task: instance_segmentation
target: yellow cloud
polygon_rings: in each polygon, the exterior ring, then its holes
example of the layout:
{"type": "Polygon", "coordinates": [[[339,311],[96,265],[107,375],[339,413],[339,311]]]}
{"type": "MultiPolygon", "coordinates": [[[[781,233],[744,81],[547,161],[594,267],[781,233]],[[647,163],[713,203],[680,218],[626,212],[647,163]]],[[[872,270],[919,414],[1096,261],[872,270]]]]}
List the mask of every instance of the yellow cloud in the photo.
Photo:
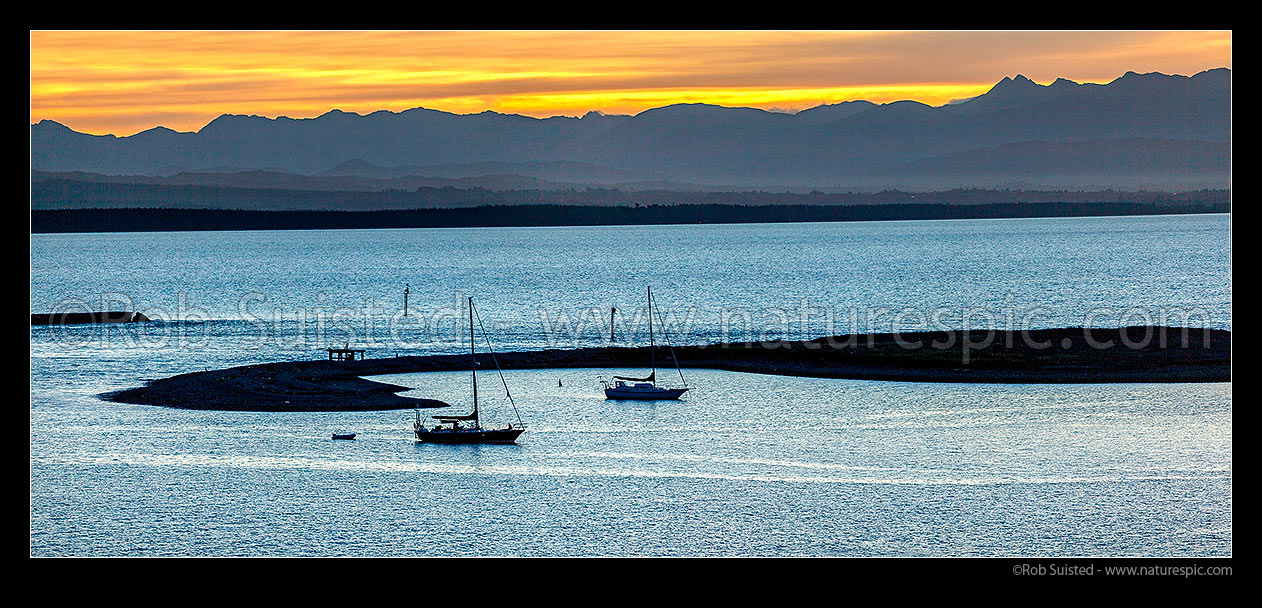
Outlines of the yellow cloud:
{"type": "Polygon", "coordinates": [[[628,31],[569,32],[529,31],[352,32],[224,31],[31,31],[31,120],[53,119],[85,132],[128,134],[160,124],[179,130],[196,130],[223,112],[309,118],[334,108],[350,111],[402,110],[418,106],[463,113],[493,110],[541,117],[598,110],[610,113],[633,113],[669,103],[696,102],[797,110],[821,104],[860,99],[881,102],[910,99],[934,105],[981,93],[1002,77],[1022,73],[1043,83],[1058,77],[1095,82],[1108,81],[1129,70],[1188,74],[1212,67],[1231,67],[1231,32],[1040,32],[628,31]]]}

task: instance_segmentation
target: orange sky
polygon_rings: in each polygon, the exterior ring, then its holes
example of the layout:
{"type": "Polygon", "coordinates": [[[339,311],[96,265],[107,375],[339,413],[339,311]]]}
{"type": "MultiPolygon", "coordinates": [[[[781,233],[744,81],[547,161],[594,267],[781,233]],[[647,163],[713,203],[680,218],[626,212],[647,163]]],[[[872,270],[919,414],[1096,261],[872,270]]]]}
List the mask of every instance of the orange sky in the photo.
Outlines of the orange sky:
{"type": "Polygon", "coordinates": [[[1192,75],[1206,69],[1231,66],[1231,32],[1171,31],[878,32],[798,31],[443,31],[437,32],[335,31],[31,31],[31,122],[51,118],[83,133],[129,135],[157,125],[193,132],[223,113],[310,118],[335,108],[357,113],[423,107],[465,114],[489,110],[534,116],[579,115],[591,110],[630,114],[669,103],[698,102],[789,111],[854,99],[882,102],[911,99],[934,105],[983,93],[998,80],[1020,73],[1043,84],[1062,76],[1079,82],[1107,82],[1129,71],[1192,75]]]}

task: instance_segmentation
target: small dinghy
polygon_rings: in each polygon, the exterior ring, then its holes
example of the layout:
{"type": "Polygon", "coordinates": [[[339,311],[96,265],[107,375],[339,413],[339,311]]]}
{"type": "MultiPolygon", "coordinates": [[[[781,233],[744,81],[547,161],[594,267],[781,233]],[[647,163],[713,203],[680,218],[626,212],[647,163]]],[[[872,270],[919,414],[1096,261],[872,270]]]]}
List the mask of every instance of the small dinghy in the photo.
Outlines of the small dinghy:
{"type": "Polygon", "coordinates": [[[340,434],[336,433],[332,435],[332,440],[352,440],[356,438],[356,433],[342,433],[340,434]]]}

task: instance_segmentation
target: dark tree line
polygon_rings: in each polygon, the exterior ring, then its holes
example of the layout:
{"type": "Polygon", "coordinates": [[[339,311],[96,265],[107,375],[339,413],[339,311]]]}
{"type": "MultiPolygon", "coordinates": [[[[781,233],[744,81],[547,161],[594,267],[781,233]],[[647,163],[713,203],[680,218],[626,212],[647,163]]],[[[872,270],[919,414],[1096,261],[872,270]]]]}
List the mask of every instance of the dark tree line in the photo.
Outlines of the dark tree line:
{"type": "Polygon", "coordinates": [[[486,205],[460,208],[363,211],[280,211],[150,208],[35,210],[31,212],[32,233],[284,229],[421,228],[430,227],[505,227],[594,225],[816,222],[899,220],[1053,217],[1206,213],[1230,213],[1230,202],[1040,202],[1028,203],[942,204],[910,203],[851,205],[740,205],[700,204],[613,206],[567,205],[486,205]]]}

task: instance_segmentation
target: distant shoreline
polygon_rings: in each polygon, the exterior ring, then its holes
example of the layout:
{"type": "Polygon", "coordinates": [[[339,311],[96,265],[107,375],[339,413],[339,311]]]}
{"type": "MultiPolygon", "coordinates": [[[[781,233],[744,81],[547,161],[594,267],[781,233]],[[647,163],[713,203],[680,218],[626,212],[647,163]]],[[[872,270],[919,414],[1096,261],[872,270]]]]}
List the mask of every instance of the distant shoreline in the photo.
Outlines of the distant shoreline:
{"type": "Polygon", "coordinates": [[[31,314],[31,325],[64,325],[87,324],[116,323],[133,323],[149,321],[148,317],[142,313],[127,311],[93,311],[89,312],[35,313],[31,314]]]}
{"type": "MultiPolygon", "coordinates": [[[[1041,383],[1231,382],[1231,331],[1199,328],[1132,327],[1128,328],[1069,328],[1012,332],[985,330],[837,336],[806,341],[782,341],[683,346],[673,348],[682,367],[790,376],[887,381],[1020,384],[1041,383]]],[[[368,380],[364,376],[471,369],[469,355],[425,355],[375,359],[348,362],[320,360],[261,364],[190,373],[152,381],[144,386],[101,395],[107,401],[188,409],[239,411],[365,411],[447,406],[443,401],[399,396],[410,388],[368,380]]],[[[642,369],[649,367],[650,348],[611,347],[499,353],[495,362],[483,352],[477,364],[484,369],[560,369],[583,368],[642,369]]],[[[662,381],[673,382],[671,350],[659,346],[655,355],[662,381]]]]}
{"type": "Polygon", "coordinates": [[[31,233],[138,232],[270,230],[584,226],[724,224],[877,221],[904,220],[989,219],[1208,214],[1231,213],[1231,202],[1216,201],[1208,202],[1061,202],[956,204],[944,203],[911,203],[843,205],[772,205],[698,204],[610,206],[536,204],[365,211],[180,209],[174,208],[43,209],[31,210],[31,233]]]}

